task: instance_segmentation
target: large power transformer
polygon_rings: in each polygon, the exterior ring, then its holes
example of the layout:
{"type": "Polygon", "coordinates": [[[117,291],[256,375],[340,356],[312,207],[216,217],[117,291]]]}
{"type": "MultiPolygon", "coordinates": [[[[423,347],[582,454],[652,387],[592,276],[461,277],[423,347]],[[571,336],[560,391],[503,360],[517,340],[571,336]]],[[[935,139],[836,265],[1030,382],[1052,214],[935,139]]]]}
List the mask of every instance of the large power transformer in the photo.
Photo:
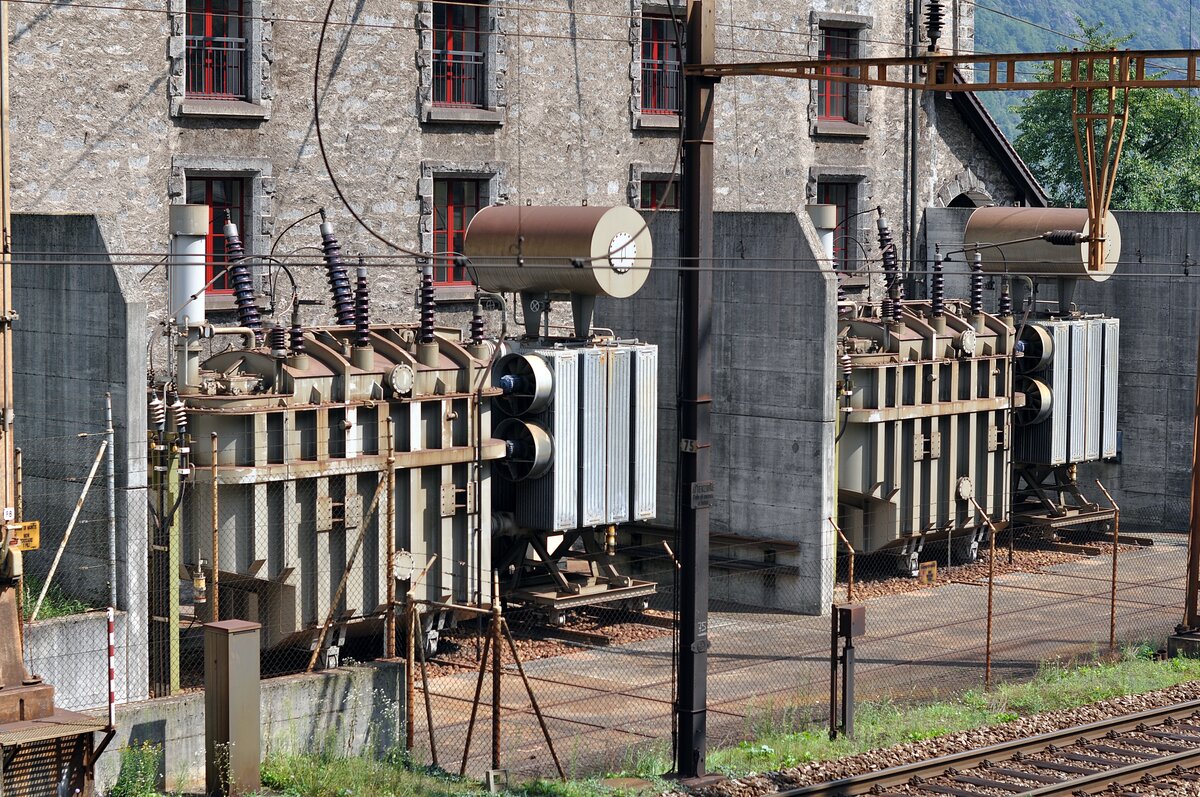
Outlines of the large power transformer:
{"type": "MultiPolygon", "coordinates": [[[[378,634],[408,595],[423,604],[425,646],[435,650],[440,628],[499,599],[533,605],[555,618],[581,604],[643,601],[656,585],[623,577],[614,567],[618,526],[654,518],[657,462],[657,347],[592,331],[591,314],[596,295],[629,296],[645,282],[652,246],[641,215],[627,208],[521,208],[518,225],[536,267],[513,267],[510,252],[519,230],[507,208],[480,211],[467,236],[471,270],[482,288],[469,331],[436,326],[431,269],[422,274],[420,324],[371,324],[366,268],[353,286],[328,222],[321,226],[335,324],[304,327],[295,296],[291,326],[265,326],[254,301],[234,224],[225,227],[239,326],[221,327],[207,323],[204,304],[203,240],[208,208],[180,206],[172,211],[171,311],[176,334],[174,379],[150,385],[153,540],[152,668],[157,682],[178,677],[180,576],[205,574],[219,583],[219,616],[261,622],[263,647],[313,648],[319,640],[327,665],[336,661],[339,644],[351,635],[378,634]],[[526,320],[523,336],[485,338],[484,297],[504,310],[502,292],[518,292],[526,320]],[[570,298],[576,322],[566,329],[551,324],[551,302],[570,298]],[[201,358],[206,339],[231,342],[223,351],[201,358]]],[[[197,600],[197,615],[213,615],[197,600]]]]}
{"type": "Polygon", "coordinates": [[[1076,465],[1116,455],[1118,320],[1081,312],[1071,301],[1077,279],[1105,280],[1111,273],[1120,253],[1119,230],[1113,218],[1106,222],[1108,260],[1099,272],[1088,272],[1087,211],[986,208],[972,214],[961,253],[970,265],[970,300],[946,300],[941,256],[935,262],[929,300],[903,300],[886,229],[881,221],[887,295],[879,302],[846,300],[839,303],[839,423],[837,435],[839,526],[857,552],[894,554],[901,572],[914,573],[927,543],[945,544],[951,563],[974,560],[991,524],[998,528],[1056,530],[1105,522],[1113,512],[1087,500],[1078,486],[1076,465]],[[1049,278],[1057,285],[1058,301],[1051,309],[1037,301],[1035,287],[1049,278]],[[995,312],[984,312],[984,274],[1001,282],[995,312]],[[1014,287],[1029,287],[1016,301],[1014,287]]]}

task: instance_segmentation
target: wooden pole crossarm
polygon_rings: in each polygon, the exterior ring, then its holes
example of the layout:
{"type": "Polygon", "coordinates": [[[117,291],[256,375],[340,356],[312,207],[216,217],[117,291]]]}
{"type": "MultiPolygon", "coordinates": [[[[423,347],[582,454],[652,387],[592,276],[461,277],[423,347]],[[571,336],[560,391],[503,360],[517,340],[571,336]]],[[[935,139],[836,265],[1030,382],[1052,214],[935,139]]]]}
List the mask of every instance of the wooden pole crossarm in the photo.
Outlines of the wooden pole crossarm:
{"type": "Polygon", "coordinates": [[[1200,85],[1197,75],[1200,50],[1112,50],[1108,51],[1079,51],[1008,54],[980,54],[953,56],[935,53],[914,57],[858,58],[684,65],[684,75],[717,78],[752,75],[761,75],[844,83],[949,92],[1094,88],[1193,88],[1200,85]],[[956,71],[975,76],[974,80],[967,81],[956,78],[956,71]],[[1041,79],[1045,74],[1042,65],[1049,69],[1048,81],[1041,79]],[[916,79],[906,78],[905,74],[918,75],[916,79]]]}

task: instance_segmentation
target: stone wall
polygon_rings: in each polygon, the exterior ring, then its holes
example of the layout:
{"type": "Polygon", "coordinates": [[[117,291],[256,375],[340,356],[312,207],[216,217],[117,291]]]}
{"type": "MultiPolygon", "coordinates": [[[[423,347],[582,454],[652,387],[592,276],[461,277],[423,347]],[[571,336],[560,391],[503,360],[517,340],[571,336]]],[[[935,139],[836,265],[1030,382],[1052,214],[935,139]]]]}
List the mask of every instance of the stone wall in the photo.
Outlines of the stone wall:
{"type": "MultiPolygon", "coordinates": [[[[415,262],[360,229],[341,205],[324,167],[313,125],[313,67],[325,6],[313,0],[248,2],[250,103],[191,102],[181,95],[183,74],[181,0],[151,13],[117,1],[113,10],[27,5],[12,9],[13,201],[16,212],[48,214],[95,213],[124,273],[130,301],[145,301],[150,327],[164,318],[163,270],[153,266],[166,249],[167,204],[181,201],[185,174],[245,174],[256,191],[244,234],[251,252],[265,253],[287,225],[322,206],[329,208],[347,253],[375,257],[372,300],[380,321],[414,320],[415,262]]],[[[429,113],[431,2],[390,4],[367,0],[338,0],[324,41],[318,85],[326,150],[341,189],[379,236],[411,250],[428,246],[429,194],[422,188],[429,174],[477,173],[481,167],[498,176],[492,200],[540,204],[622,204],[637,196],[641,175],[672,172],[679,132],[672,118],[647,120],[638,107],[640,14],[667,10],[660,0],[553,0],[530,11],[497,6],[489,11],[488,108],[478,113],[429,113]]],[[[819,175],[859,181],[859,207],[884,206],[902,245],[907,191],[905,93],[894,89],[856,90],[861,129],[851,135],[818,131],[815,87],[773,77],[724,80],[717,91],[716,194],[719,211],[792,212],[814,198],[819,175]]],[[[904,40],[907,2],[720,0],[716,11],[721,59],[815,57],[822,21],[860,26],[862,56],[899,54],[904,40]]],[[[929,96],[922,101],[919,205],[935,204],[961,186],[982,191],[1001,203],[1014,201],[1013,189],[946,102],[929,96]]],[[[293,270],[306,298],[324,298],[323,279],[311,250],[301,250],[293,270]]],[[[275,254],[286,254],[319,241],[313,219],[286,234],[275,254]]],[[[957,28],[962,49],[970,49],[971,6],[960,4],[957,28]]],[[[470,306],[452,302],[443,306],[443,321],[463,324],[470,306]]],[[[263,286],[276,285],[273,272],[262,266],[263,286]]],[[[308,309],[311,319],[327,319],[329,310],[308,309]]],[[[273,306],[286,312],[289,287],[273,306]]],[[[854,234],[873,237],[868,225],[854,234]]]]}

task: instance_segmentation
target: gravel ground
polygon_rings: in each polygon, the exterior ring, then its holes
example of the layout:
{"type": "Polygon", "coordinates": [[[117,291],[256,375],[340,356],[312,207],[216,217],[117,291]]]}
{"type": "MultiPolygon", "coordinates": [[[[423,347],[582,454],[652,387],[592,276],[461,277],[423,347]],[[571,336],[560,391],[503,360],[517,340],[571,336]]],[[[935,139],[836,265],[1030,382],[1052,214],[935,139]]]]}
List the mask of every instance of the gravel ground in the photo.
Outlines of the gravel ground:
{"type": "MultiPolygon", "coordinates": [[[[975,729],[939,738],[910,743],[847,757],[839,760],[810,763],[778,772],[761,774],[724,782],[701,792],[704,797],[758,797],[789,788],[823,782],[933,758],[1117,716],[1200,698],[1200,680],[1141,695],[1120,697],[1087,706],[1026,717],[1005,724],[975,729]]],[[[1176,785],[1185,791],[1147,791],[1148,794],[1200,794],[1200,784],[1178,781],[1176,785]]]]}
{"type": "MultiPolygon", "coordinates": [[[[986,580],[988,573],[987,552],[983,552],[978,560],[970,565],[955,565],[948,574],[943,566],[939,566],[936,583],[923,585],[916,579],[904,576],[884,578],[862,578],[856,575],[854,590],[854,601],[860,601],[890,595],[900,594],[934,588],[958,581],[969,581],[986,580]]],[[[1014,573],[1033,571],[1086,558],[1079,554],[1040,550],[1024,550],[1018,549],[1014,551],[1013,563],[1009,564],[1007,550],[998,550],[995,571],[996,576],[1014,573]]],[[[843,579],[838,585],[844,592],[845,584],[843,579]]]]}
{"type": "MultiPolygon", "coordinates": [[[[563,625],[564,629],[588,633],[600,633],[607,637],[610,645],[623,645],[671,635],[671,628],[642,621],[639,616],[626,611],[591,609],[573,612],[563,625]]],[[[550,629],[530,617],[514,613],[508,618],[519,655],[525,661],[571,654],[589,646],[586,642],[560,638],[550,629]]],[[[443,634],[438,657],[428,662],[429,678],[470,670],[478,670],[476,629],[473,622],[443,634]]],[[[640,614],[645,618],[670,619],[669,613],[647,610],[640,614]]],[[[511,654],[505,642],[503,649],[504,664],[511,665],[511,654]]]]}

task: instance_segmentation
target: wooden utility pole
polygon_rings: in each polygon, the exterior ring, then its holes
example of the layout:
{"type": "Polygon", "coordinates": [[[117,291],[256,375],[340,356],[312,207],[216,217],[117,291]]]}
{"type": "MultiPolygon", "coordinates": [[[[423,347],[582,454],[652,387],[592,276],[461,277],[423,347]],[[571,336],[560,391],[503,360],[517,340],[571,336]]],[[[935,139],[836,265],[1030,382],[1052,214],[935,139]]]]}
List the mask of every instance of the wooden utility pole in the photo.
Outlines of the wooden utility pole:
{"type": "MultiPolygon", "coordinates": [[[[707,697],[709,513],[713,492],[710,463],[710,432],[712,377],[713,198],[714,194],[713,148],[715,76],[691,73],[685,77],[684,140],[681,199],[679,266],[682,296],[679,420],[679,462],[681,490],[677,521],[680,534],[680,604],[675,754],[678,777],[687,779],[703,776],[706,752],[706,701],[707,697]]],[[[687,0],[686,64],[693,65],[712,63],[715,55],[715,0],[687,0]]]]}

